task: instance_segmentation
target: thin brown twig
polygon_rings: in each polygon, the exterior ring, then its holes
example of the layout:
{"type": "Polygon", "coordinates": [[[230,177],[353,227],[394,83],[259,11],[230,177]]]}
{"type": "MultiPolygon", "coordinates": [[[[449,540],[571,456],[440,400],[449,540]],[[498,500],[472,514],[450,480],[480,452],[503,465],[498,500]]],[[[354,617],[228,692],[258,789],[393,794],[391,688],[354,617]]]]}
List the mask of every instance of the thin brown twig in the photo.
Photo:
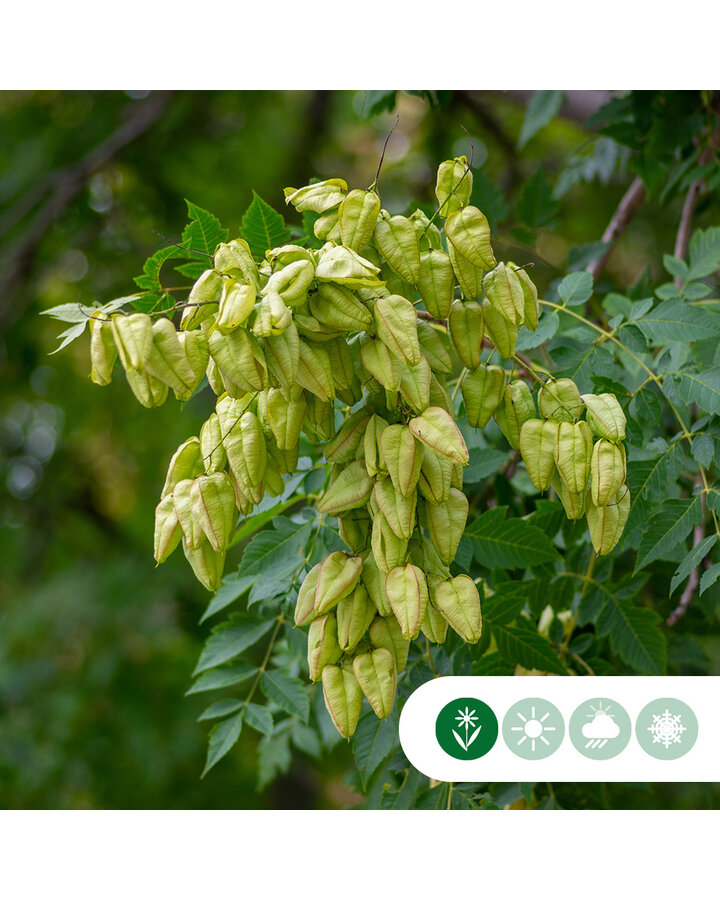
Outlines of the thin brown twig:
{"type": "Polygon", "coordinates": [[[597,281],[600,275],[604,270],[615,243],[625,230],[645,197],[645,189],[641,179],[636,177],[623,196],[602,237],[602,242],[610,245],[601,257],[590,262],[585,270],[592,275],[594,281],[597,281]]]}
{"type": "MultiPolygon", "coordinates": [[[[699,199],[705,187],[705,179],[701,177],[692,182],[685,198],[681,215],[674,248],[674,257],[684,259],[687,253],[693,216],[699,199]]],[[[708,147],[700,156],[698,160],[698,165],[705,165],[712,157],[712,148],[708,147]]],[[[678,289],[682,283],[682,279],[676,276],[673,281],[678,289]]]]}
{"type": "MultiPolygon", "coordinates": [[[[685,589],[676,608],[671,613],[666,620],[666,624],[671,627],[681,618],[685,615],[694,595],[699,583],[699,568],[697,565],[691,572],[685,589]]],[[[697,547],[705,538],[705,494],[701,494],[702,515],[700,523],[694,528],[693,535],[693,549],[697,547]]],[[[699,474],[695,482],[696,486],[702,486],[702,481],[699,474]]]]}

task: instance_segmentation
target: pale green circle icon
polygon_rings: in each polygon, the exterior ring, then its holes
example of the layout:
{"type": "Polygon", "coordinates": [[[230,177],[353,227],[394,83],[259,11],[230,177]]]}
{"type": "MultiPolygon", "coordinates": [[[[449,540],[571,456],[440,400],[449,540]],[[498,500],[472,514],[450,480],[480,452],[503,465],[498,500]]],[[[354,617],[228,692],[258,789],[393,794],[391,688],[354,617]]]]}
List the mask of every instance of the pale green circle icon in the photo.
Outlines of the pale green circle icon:
{"type": "Polygon", "coordinates": [[[623,751],[629,742],[632,732],[631,721],[627,712],[617,701],[607,698],[593,698],[582,703],[572,714],[569,725],[569,736],[576,749],[584,756],[590,759],[605,760],[613,758],[623,751]]]}
{"type": "Polygon", "coordinates": [[[662,760],[678,759],[687,753],[694,745],[698,735],[698,721],[692,709],[682,701],[672,698],[659,698],[646,705],[638,715],[635,728],[637,739],[640,745],[649,755],[662,760]]]}
{"type": "Polygon", "coordinates": [[[556,751],[562,742],[565,734],[565,726],[561,713],[552,703],[540,698],[527,698],[516,703],[509,709],[503,720],[502,729],[503,739],[510,750],[519,757],[529,760],[546,758],[556,751]]]}

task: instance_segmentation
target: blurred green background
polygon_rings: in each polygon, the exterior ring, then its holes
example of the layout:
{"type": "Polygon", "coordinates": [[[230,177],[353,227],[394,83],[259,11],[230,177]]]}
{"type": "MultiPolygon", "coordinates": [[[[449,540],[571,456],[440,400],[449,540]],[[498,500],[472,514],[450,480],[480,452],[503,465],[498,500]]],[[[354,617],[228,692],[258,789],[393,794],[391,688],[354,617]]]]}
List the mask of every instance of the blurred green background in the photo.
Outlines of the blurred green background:
{"type": "MultiPolygon", "coordinates": [[[[330,759],[314,760],[296,748],[289,773],[261,792],[256,789],[254,735],[244,733],[238,746],[203,782],[198,778],[205,758],[206,727],[194,721],[204,702],[184,697],[207,627],[197,625],[208,599],[178,554],[156,571],[152,555],[153,513],[171,453],[210,413],[210,397],[199,394],[179,415],[174,399],[155,411],[134,403],[122,379],[101,390],[90,382],[87,335],[56,356],[58,323],[41,317],[39,311],[64,302],[104,302],[131,292],[145,257],[163,244],[159,233],[177,240],[185,220],[185,197],[216,214],[233,234],[255,191],[282,211],[282,187],[338,175],[357,187],[372,183],[387,132],[400,117],[388,146],[380,184],[384,207],[401,213],[411,200],[431,202],[436,163],[473,147],[476,189],[496,228],[501,255],[536,262],[535,277],[542,286],[568,270],[570,248],[597,241],[632,176],[618,144],[591,141],[582,123],[609,97],[607,92],[567,92],[560,115],[518,150],[528,92],[398,92],[396,97],[383,92],[82,92],[7,92],[0,95],[0,709],[0,806],[7,808],[338,808],[361,802],[344,781],[353,760],[342,745],[330,759]],[[537,221],[517,223],[509,213],[535,179],[537,221]]],[[[648,268],[659,277],[663,252],[671,252],[682,199],[645,205],[614,252],[604,278],[627,287],[648,268]]],[[[700,806],[716,804],[715,791],[704,786],[672,786],[636,792],[636,806],[700,806]]],[[[707,224],[709,212],[699,208],[695,224],[707,224]]],[[[607,791],[598,793],[597,804],[613,803],[607,791]]]]}

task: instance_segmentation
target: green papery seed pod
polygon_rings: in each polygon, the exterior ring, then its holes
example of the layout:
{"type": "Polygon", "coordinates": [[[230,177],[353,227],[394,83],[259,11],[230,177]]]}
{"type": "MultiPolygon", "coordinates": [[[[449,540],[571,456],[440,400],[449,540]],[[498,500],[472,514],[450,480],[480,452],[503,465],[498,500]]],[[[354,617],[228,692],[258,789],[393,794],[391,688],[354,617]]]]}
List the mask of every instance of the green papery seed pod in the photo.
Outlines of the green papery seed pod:
{"type": "Polygon", "coordinates": [[[267,367],[262,349],[256,337],[242,327],[225,336],[216,331],[211,334],[208,340],[209,351],[224,379],[228,379],[244,393],[262,390],[267,384],[267,367]]]}
{"type": "Polygon", "coordinates": [[[303,388],[325,402],[333,402],[335,395],[335,390],[329,358],[324,349],[317,344],[301,339],[299,350],[299,362],[295,381],[303,388]]]}
{"type": "Polygon", "coordinates": [[[471,578],[465,575],[458,575],[450,580],[437,585],[434,596],[435,605],[451,626],[467,643],[474,644],[480,639],[482,632],[482,620],[480,600],[477,587],[471,578]]]}
{"type": "Polygon", "coordinates": [[[384,260],[381,264],[380,278],[385,286],[372,292],[373,296],[369,302],[373,302],[379,298],[391,294],[401,296],[413,303],[415,296],[415,290],[414,286],[400,277],[384,260]]]}
{"type": "Polygon", "coordinates": [[[382,572],[386,573],[394,567],[405,563],[409,541],[397,537],[382,513],[378,510],[373,518],[371,541],[372,552],[378,567],[382,572]]]}
{"type": "Polygon", "coordinates": [[[454,560],[460,540],[464,533],[469,507],[468,500],[463,492],[454,488],[450,488],[447,499],[439,504],[428,503],[423,505],[423,513],[427,529],[440,558],[444,564],[449,565],[454,560]]]}
{"type": "Polygon", "coordinates": [[[597,507],[605,506],[613,500],[620,490],[626,480],[626,464],[624,448],[601,438],[593,446],[591,460],[591,491],[592,503],[597,507]]]}
{"type": "Polygon", "coordinates": [[[481,300],[483,293],[482,280],[485,273],[484,269],[474,265],[463,256],[457,252],[452,244],[448,243],[447,250],[455,276],[462,291],[463,296],[467,299],[477,301],[481,300]]]}
{"type": "Polygon", "coordinates": [[[273,462],[280,473],[285,474],[290,474],[296,471],[299,454],[299,446],[297,443],[294,447],[283,450],[278,449],[274,440],[267,441],[267,448],[268,456],[272,457],[273,462]]]}
{"type": "Polygon", "coordinates": [[[271,275],[264,289],[264,293],[269,296],[275,294],[279,296],[290,307],[301,306],[306,300],[308,289],[315,276],[315,266],[309,259],[300,259],[288,264],[271,275]]]}
{"type": "Polygon", "coordinates": [[[154,556],[158,564],[162,563],[169,557],[179,544],[183,534],[175,509],[172,494],[167,494],[159,503],[155,511],[154,556]]]}
{"type": "Polygon", "coordinates": [[[417,287],[425,307],[432,317],[439,320],[447,319],[452,304],[455,280],[455,273],[449,256],[440,249],[431,249],[420,253],[420,270],[417,282],[417,287]]]}
{"type": "Polygon", "coordinates": [[[558,423],[552,420],[544,421],[532,417],[523,423],[520,433],[520,450],[529,477],[534,487],[540,491],[546,491],[550,487],[555,469],[554,455],[558,429],[558,423]]]}
{"type": "Polygon", "coordinates": [[[189,479],[191,480],[202,473],[204,469],[200,440],[196,437],[191,437],[180,446],[172,457],[168,467],[165,483],[161,495],[161,499],[171,493],[176,484],[183,480],[189,479]]]}
{"type": "Polygon", "coordinates": [[[368,421],[363,437],[364,455],[365,465],[369,476],[374,477],[387,473],[381,448],[381,441],[383,432],[388,426],[386,420],[374,413],[368,421]]]}
{"type": "Polygon", "coordinates": [[[465,442],[459,429],[453,419],[447,411],[439,407],[431,407],[427,408],[421,416],[411,419],[409,423],[410,430],[417,439],[436,453],[449,459],[461,465],[466,465],[469,460],[469,454],[465,442]]]}
{"type": "Polygon", "coordinates": [[[343,516],[338,518],[338,527],[341,538],[353,553],[357,554],[365,550],[370,538],[371,519],[366,510],[359,508],[349,512],[343,516]]]}
{"type": "Polygon", "coordinates": [[[570,378],[562,378],[555,381],[548,381],[543,384],[538,394],[538,404],[541,415],[545,418],[549,418],[559,422],[572,422],[581,416],[584,408],[584,404],[576,385],[570,378]]]}
{"type": "Polygon", "coordinates": [[[430,402],[431,369],[426,359],[422,356],[419,363],[415,367],[401,366],[401,375],[400,392],[407,405],[415,412],[422,413],[428,406],[430,402]]]}
{"type": "Polygon", "coordinates": [[[274,293],[270,293],[260,299],[262,300],[255,307],[253,320],[252,331],[257,337],[267,338],[280,335],[292,324],[292,314],[290,309],[279,295],[274,293]]]}
{"type": "Polygon", "coordinates": [[[492,306],[514,324],[519,325],[524,322],[525,297],[522,283],[517,273],[502,262],[484,276],[483,285],[488,300],[492,306]]]}
{"type": "Polygon", "coordinates": [[[303,260],[309,261],[314,264],[314,256],[312,250],[300,245],[290,244],[273,248],[266,251],[265,257],[270,265],[273,272],[278,271],[294,261],[303,260]]]}
{"type": "Polygon", "coordinates": [[[224,433],[223,442],[226,450],[229,468],[241,488],[257,505],[262,498],[263,479],[267,460],[266,442],[257,416],[248,411],[243,413],[238,422],[224,433]]]}
{"type": "Polygon", "coordinates": [[[414,529],[417,498],[415,492],[411,492],[408,496],[403,496],[400,492],[395,490],[390,479],[386,479],[376,483],[372,493],[374,501],[390,527],[397,537],[403,539],[409,539],[414,529]]]}
{"type": "Polygon", "coordinates": [[[343,652],[339,645],[337,638],[337,620],[333,613],[316,617],[310,624],[308,636],[308,664],[310,680],[316,682],[321,676],[322,672],[326,665],[333,665],[341,659],[343,652]]]}
{"type": "Polygon", "coordinates": [[[325,342],[323,348],[328,356],[336,390],[349,390],[356,380],[355,373],[355,359],[359,360],[359,345],[355,342],[348,344],[344,337],[325,342]]]}
{"type": "Polygon", "coordinates": [[[376,607],[381,616],[386,617],[393,615],[385,590],[385,571],[380,571],[372,550],[363,556],[363,567],[361,575],[361,580],[367,591],[370,599],[376,607]]]}
{"type": "Polygon", "coordinates": [[[229,475],[235,494],[236,509],[243,515],[247,517],[251,514],[255,504],[253,497],[249,494],[246,488],[238,482],[231,471],[229,475]]]}
{"type": "Polygon", "coordinates": [[[341,330],[331,328],[321,323],[311,315],[300,312],[296,310],[294,314],[294,321],[300,335],[305,338],[322,343],[333,341],[343,334],[341,330]]]}
{"type": "Polygon", "coordinates": [[[341,204],[338,211],[341,238],[343,245],[359,252],[371,239],[377,220],[380,209],[380,199],[374,190],[357,190],[351,190],[341,204]]]}
{"type": "Polygon", "coordinates": [[[215,551],[207,540],[203,540],[197,548],[191,548],[183,540],[183,550],[187,559],[191,566],[196,577],[205,588],[212,592],[216,591],[220,586],[224,569],[226,553],[215,551]]]}
{"type": "Polygon", "coordinates": [[[555,490],[562,504],[568,519],[576,520],[582,517],[585,513],[586,505],[589,492],[586,488],[580,492],[575,492],[569,491],[566,485],[560,477],[556,470],[552,475],[551,485],[555,490]]]}
{"type": "Polygon", "coordinates": [[[446,217],[469,203],[473,182],[473,177],[465,156],[463,156],[442,162],[438,168],[436,181],[435,192],[440,208],[440,215],[446,217]]]}
{"type": "Polygon", "coordinates": [[[202,531],[193,514],[190,496],[192,485],[195,480],[185,479],[176,484],[173,489],[172,494],[173,507],[184,536],[186,544],[192,549],[196,549],[204,538],[202,531]]]}
{"type": "Polygon", "coordinates": [[[421,352],[434,372],[448,374],[452,372],[453,364],[440,332],[429,323],[419,320],[416,325],[421,352]]]}
{"type": "Polygon", "coordinates": [[[202,331],[198,330],[191,332],[179,332],[177,337],[183,352],[193,374],[192,379],[182,391],[175,390],[176,398],[182,401],[189,400],[195,393],[202,382],[206,372],[209,360],[209,348],[207,335],[202,331]]]}
{"type": "Polygon", "coordinates": [[[429,602],[426,609],[425,617],[421,626],[421,631],[430,642],[437,644],[443,644],[446,638],[448,626],[448,622],[438,610],[429,602]]]}
{"type": "Polygon", "coordinates": [[[532,331],[537,329],[539,317],[539,305],[537,289],[528,274],[526,269],[520,268],[513,262],[508,262],[506,266],[516,274],[520,282],[523,293],[523,307],[524,323],[527,328],[532,331]]]}
{"type": "Polygon", "coordinates": [[[309,296],[309,308],[311,313],[320,323],[329,327],[343,331],[363,331],[372,325],[373,319],[372,313],[362,301],[357,298],[349,288],[329,283],[319,284],[317,292],[309,296]]]}
{"type": "Polygon", "coordinates": [[[282,333],[265,338],[264,343],[264,350],[266,363],[270,377],[280,386],[287,389],[292,388],[296,379],[300,356],[300,341],[296,325],[291,321],[282,333]]]}
{"type": "Polygon", "coordinates": [[[225,467],[227,459],[225,450],[222,441],[222,431],[219,418],[216,413],[212,413],[203,425],[200,434],[200,443],[201,453],[206,473],[211,474],[222,471],[225,467]]]}
{"type": "Polygon", "coordinates": [[[359,580],[363,565],[362,557],[358,556],[351,557],[341,551],[335,551],[327,556],[322,562],[318,577],[318,582],[315,600],[315,609],[318,614],[323,614],[330,611],[344,598],[351,594],[359,580]]]}
{"type": "Polygon", "coordinates": [[[425,451],[418,482],[418,489],[425,499],[434,504],[447,502],[452,484],[452,477],[453,463],[449,460],[432,451],[425,451]]]}
{"type": "MultiPolygon", "coordinates": [[[[195,382],[195,375],[190,365],[173,324],[169,319],[164,317],[156,320],[152,326],[152,341],[151,348],[146,360],[146,370],[150,375],[166,384],[178,393],[185,393],[195,382]]],[[[204,371],[204,365],[200,376],[204,371]]]]}
{"type": "Polygon", "coordinates": [[[420,274],[420,249],[418,235],[412,222],[404,216],[390,216],[384,209],[380,211],[374,231],[374,239],[379,251],[392,269],[406,282],[414,284],[418,281],[420,274]]]}
{"type": "Polygon", "coordinates": [[[595,435],[613,443],[618,443],[625,439],[626,417],[616,397],[608,392],[596,396],[592,394],[582,394],[581,398],[587,408],[586,418],[589,426],[595,435]]]}
{"type": "Polygon", "coordinates": [[[91,380],[96,384],[104,386],[110,383],[112,378],[112,372],[118,353],[114,339],[111,320],[92,317],[89,322],[91,337],[91,380]]]}
{"type": "Polygon", "coordinates": [[[218,273],[230,275],[235,279],[241,281],[249,281],[258,289],[260,284],[258,268],[248,244],[245,240],[239,238],[226,243],[222,243],[217,247],[214,257],[214,267],[218,273]]]}
{"type": "Polygon", "coordinates": [[[392,353],[382,341],[374,339],[366,338],[361,341],[360,352],[362,364],[369,374],[374,378],[388,391],[399,390],[402,374],[402,365],[400,359],[392,353]]]}
{"type": "Polygon", "coordinates": [[[281,473],[270,454],[268,454],[263,481],[263,485],[266,492],[272,497],[276,497],[284,492],[286,485],[281,473]]]}
{"type": "Polygon", "coordinates": [[[223,437],[231,431],[239,422],[242,415],[248,410],[253,411],[255,407],[255,395],[251,393],[247,393],[240,398],[233,398],[226,394],[220,397],[216,403],[216,413],[218,417],[222,431],[223,437]]]}
{"type": "Polygon", "coordinates": [[[367,472],[363,461],[359,460],[350,464],[340,472],[339,476],[327,489],[318,503],[317,508],[320,513],[335,516],[365,505],[370,495],[373,483],[367,472]]]}
{"type": "Polygon", "coordinates": [[[514,355],[519,331],[519,327],[510,322],[507,318],[496,310],[486,299],[482,305],[483,309],[486,335],[490,340],[501,358],[509,359],[514,355]]]}
{"type": "Polygon", "coordinates": [[[335,435],[324,448],[324,454],[327,459],[336,463],[346,463],[355,459],[357,451],[363,440],[366,428],[371,415],[367,408],[362,408],[349,416],[335,435]]]}
{"type": "Polygon", "coordinates": [[[454,248],[458,255],[463,257],[476,267],[487,271],[493,269],[496,265],[496,261],[491,244],[490,226],[487,219],[477,207],[471,206],[466,206],[448,215],[445,224],[445,234],[448,241],[454,248]]]}
{"type": "Polygon", "coordinates": [[[575,423],[559,422],[555,448],[555,463],[560,477],[570,492],[580,494],[585,491],[590,473],[592,451],[593,447],[592,434],[586,422],[582,421],[575,423]]]}
{"type": "Polygon", "coordinates": [[[315,601],[318,581],[321,565],[321,563],[317,563],[307,574],[299,590],[294,615],[294,622],[296,626],[303,626],[308,624],[317,617],[317,613],[315,609],[315,601]]]}
{"type": "Polygon", "coordinates": [[[381,287],[382,283],[378,277],[380,269],[369,261],[348,247],[338,246],[328,243],[318,253],[318,260],[315,273],[316,279],[320,282],[334,282],[352,288],[360,288],[365,287],[374,288],[381,287]]]}
{"type": "Polygon", "coordinates": [[[188,304],[183,310],[180,325],[181,330],[186,331],[194,329],[213,316],[218,310],[218,305],[223,295],[225,288],[225,280],[219,272],[214,269],[207,269],[195,282],[188,297],[188,304]]]}
{"type": "Polygon", "coordinates": [[[364,636],[376,613],[376,609],[374,605],[369,599],[365,588],[359,583],[351,594],[339,602],[336,613],[338,625],[338,641],[342,649],[346,652],[351,653],[364,636]]]}
{"type": "Polygon", "coordinates": [[[463,301],[457,300],[452,303],[448,319],[449,332],[454,347],[458,356],[465,367],[469,369],[476,369],[481,363],[482,347],[484,332],[484,316],[482,306],[474,301],[463,301]]]}
{"type": "Polygon", "coordinates": [[[310,440],[315,443],[321,443],[330,439],[335,433],[335,420],[333,404],[321,400],[309,392],[305,392],[308,403],[308,407],[303,426],[303,430],[310,440]]]}
{"type": "Polygon", "coordinates": [[[412,303],[404,297],[390,294],[375,301],[374,314],[379,339],[387,346],[394,355],[411,366],[417,365],[422,358],[417,334],[417,316],[416,311],[412,303]]]}
{"type": "Polygon", "coordinates": [[[113,315],[110,321],[114,340],[123,368],[127,371],[140,371],[145,369],[151,350],[153,341],[152,326],[152,320],[148,315],[141,313],[136,313],[129,315],[113,315]]]}
{"type": "Polygon", "coordinates": [[[389,426],[382,431],[380,442],[382,458],[395,490],[405,497],[414,493],[419,478],[424,456],[422,444],[417,441],[408,426],[398,425],[389,426]]]}
{"type": "Polygon", "coordinates": [[[305,395],[301,394],[297,401],[288,401],[279,389],[270,389],[266,395],[266,412],[268,423],[279,449],[284,450],[294,447],[298,442],[308,408],[308,403],[305,395]]]}
{"type": "Polygon", "coordinates": [[[333,178],[296,189],[289,187],[284,189],[285,203],[293,205],[298,212],[303,212],[307,210],[318,213],[322,213],[339,205],[344,199],[347,193],[347,184],[343,179],[333,178]]]}
{"type": "Polygon", "coordinates": [[[339,212],[337,207],[328,211],[319,216],[313,225],[313,232],[318,239],[325,242],[339,242],[341,239],[341,234],[339,220],[339,212]]]}
{"type": "Polygon", "coordinates": [[[215,322],[215,328],[223,334],[230,333],[246,321],[252,312],[256,301],[256,284],[251,280],[240,282],[230,280],[225,283],[215,322]]]}
{"type": "Polygon", "coordinates": [[[424,212],[420,209],[416,209],[409,217],[416,231],[420,245],[421,254],[429,249],[438,250],[442,250],[442,238],[441,233],[438,227],[430,221],[424,212]]]}
{"type": "Polygon", "coordinates": [[[202,531],[215,551],[224,552],[229,548],[236,520],[235,495],[231,481],[225,473],[217,473],[210,475],[202,475],[191,481],[190,496],[190,509],[196,527],[202,531]]]}
{"type": "Polygon", "coordinates": [[[387,617],[376,616],[369,628],[369,634],[372,645],[376,648],[382,648],[387,650],[392,654],[397,672],[402,672],[407,662],[409,652],[410,642],[403,637],[401,627],[390,609],[387,617]]]}
{"type": "Polygon", "coordinates": [[[209,355],[208,364],[206,370],[206,374],[210,387],[217,397],[226,392],[226,388],[221,374],[213,358],[209,355]]]}
{"type": "Polygon", "coordinates": [[[615,548],[621,537],[630,512],[630,492],[626,487],[622,487],[611,503],[603,506],[597,506],[591,502],[587,506],[587,520],[594,549],[598,555],[603,556],[608,554],[615,548]]]}
{"type": "Polygon", "coordinates": [[[168,394],[168,387],[166,384],[144,372],[128,370],[126,376],[129,385],[137,400],[146,408],[153,408],[161,406],[167,398],[168,394]]]}
{"type": "Polygon", "coordinates": [[[382,647],[371,652],[357,655],[353,661],[353,670],[358,683],[363,693],[368,700],[377,717],[381,719],[387,718],[393,707],[396,688],[396,672],[394,659],[390,652],[382,647]]]}
{"type": "Polygon", "coordinates": [[[454,415],[454,403],[445,379],[439,379],[432,373],[430,385],[430,397],[429,395],[430,406],[434,406],[442,408],[451,415],[454,415]]]}
{"type": "Polygon", "coordinates": [[[411,640],[418,636],[425,614],[428,603],[428,592],[426,579],[422,570],[411,564],[391,568],[386,577],[385,584],[386,593],[394,614],[400,626],[403,637],[407,640],[411,640]]]}
{"type": "Polygon", "coordinates": [[[512,448],[516,450],[520,448],[520,431],[525,421],[535,417],[535,405],[529,388],[525,382],[519,381],[514,381],[507,386],[503,398],[503,405],[496,410],[494,417],[512,448]]]}
{"type": "Polygon", "coordinates": [[[481,365],[467,373],[461,385],[461,389],[467,418],[471,427],[478,428],[484,428],[503,400],[506,382],[504,370],[498,366],[481,365]]]}
{"type": "Polygon", "coordinates": [[[362,707],[363,693],[352,670],[346,667],[341,667],[334,665],[326,665],[322,671],[323,693],[326,707],[338,732],[347,740],[355,733],[362,707]]]}

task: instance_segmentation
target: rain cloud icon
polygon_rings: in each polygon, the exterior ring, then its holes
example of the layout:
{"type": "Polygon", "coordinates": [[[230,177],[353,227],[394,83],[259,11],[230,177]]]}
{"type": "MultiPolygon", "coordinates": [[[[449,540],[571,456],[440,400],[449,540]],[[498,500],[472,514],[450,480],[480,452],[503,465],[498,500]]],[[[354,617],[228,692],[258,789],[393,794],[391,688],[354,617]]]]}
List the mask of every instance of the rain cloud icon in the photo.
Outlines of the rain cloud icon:
{"type": "Polygon", "coordinates": [[[593,719],[582,727],[582,735],[589,740],[585,748],[598,749],[604,746],[608,740],[618,737],[620,733],[620,728],[613,719],[605,711],[601,709],[596,711],[593,719]]]}

